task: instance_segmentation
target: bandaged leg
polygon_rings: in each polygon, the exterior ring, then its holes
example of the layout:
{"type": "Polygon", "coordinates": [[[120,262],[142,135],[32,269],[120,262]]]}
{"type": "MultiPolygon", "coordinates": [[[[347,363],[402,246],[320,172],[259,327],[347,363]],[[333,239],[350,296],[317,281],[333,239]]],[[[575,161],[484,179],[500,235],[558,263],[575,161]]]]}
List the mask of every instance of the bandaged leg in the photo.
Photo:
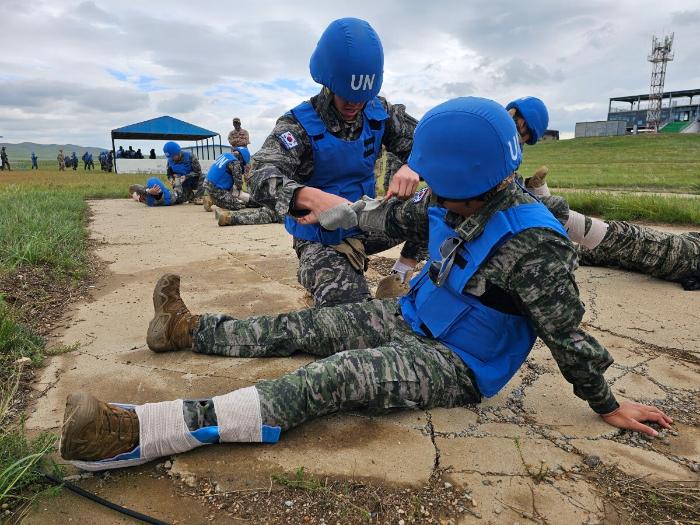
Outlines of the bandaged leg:
{"type": "Polygon", "coordinates": [[[568,233],[570,240],[589,249],[594,249],[601,243],[606,235],[609,226],[606,222],[593,218],[589,218],[578,212],[570,210],[568,219],[564,226],[568,233]]]}
{"type": "Polygon", "coordinates": [[[134,450],[109,458],[97,461],[70,461],[76,466],[84,470],[95,471],[139,465],[160,457],[181,453],[203,445],[221,442],[264,442],[273,443],[279,440],[280,429],[276,427],[265,427],[261,422],[259,394],[253,386],[237,390],[225,395],[212,398],[216,425],[199,426],[188,423],[185,418],[184,404],[189,402],[179,400],[133,405],[113,404],[137,413],[139,423],[139,444],[134,450]]]}
{"type": "Polygon", "coordinates": [[[609,221],[607,231],[602,241],[593,250],[582,246],[579,251],[579,260],[581,265],[620,267],[671,281],[684,283],[688,279],[700,279],[700,234],[696,233],[677,234],[659,231],[648,227],[620,221],[609,221]]]}

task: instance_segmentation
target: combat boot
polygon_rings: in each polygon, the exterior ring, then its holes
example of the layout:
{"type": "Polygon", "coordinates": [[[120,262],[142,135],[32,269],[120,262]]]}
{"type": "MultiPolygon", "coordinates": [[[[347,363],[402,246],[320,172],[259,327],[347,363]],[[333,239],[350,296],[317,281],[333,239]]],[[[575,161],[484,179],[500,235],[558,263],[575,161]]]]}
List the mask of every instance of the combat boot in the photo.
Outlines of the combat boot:
{"type": "Polygon", "coordinates": [[[376,299],[396,298],[405,295],[409,289],[407,282],[410,281],[410,274],[407,274],[405,281],[401,279],[401,275],[395,272],[390,274],[379,281],[375,295],[376,299]]]}
{"type": "Polygon", "coordinates": [[[111,458],[120,454],[131,451],[139,445],[139,421],[135,412],[100,401],[95,397],[83,392],[70,394],[67,399],[60,448],[61,457],[67,460],[93,461],[111,458]]]}
{"type": "Polygon", "coordinates": [[[202,205],[203,203],[203,197],[194,197],[190,202],[193,204],[198,205],[202,205]]]}
{"type": "Polygon", "coordinates": [[[526,188],[531,189],[542,187],[545,183],[545,179],[548,174],[548,166],[540,166],[533,175],[525,180],[525,184],[526,188]]]}
{"type": "Polygon", "coordinates": [[[215,216],[217,220],[219,226],[228,226],[233,225],[231,212],[217,209],[215,212],[215,216]]]}
{"type": "Polygon", "coordinates": [[[145,196],[146,194],[146,187],[142,185],[138,184],[132,184],[131,186],[130,184],[128,191],[129,191],[129,195],[133,195],[133,193],[137,193],[140,196],[145,196]]]}
{"type": "Polygon", "coordinates": [[[213,202],[212,198],[208,195],[203,196],[203,205],[204,211],[209,212],[213,211],[212,210],[213,202]]]}
{"type": "Polygon", "coordinates": [[[149,325],[147,336],[147,345],[153,351],[157,353],[185,349],[191,349],[193,343],[192,334],[199,320],[199,315],[192,315],[180,297],[180,276],[172,274],[165,274],[158,280],[153,293],[153,299],[155,314],[149,325]]]}

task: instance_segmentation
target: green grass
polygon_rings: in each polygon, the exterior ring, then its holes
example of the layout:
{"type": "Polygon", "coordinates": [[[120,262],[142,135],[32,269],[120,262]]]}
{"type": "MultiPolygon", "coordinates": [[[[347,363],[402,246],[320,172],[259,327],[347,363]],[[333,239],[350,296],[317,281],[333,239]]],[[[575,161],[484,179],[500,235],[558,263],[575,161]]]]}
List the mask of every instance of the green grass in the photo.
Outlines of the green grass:
{"type": "Polygon", "coordinates": [[[700,225],[700,198],[650,195],[632,195],[628,194],[574,191],[560,194],[569,202],[570,208],[584,214],[600,217],[606,220],[643,221],[687,225],[700,225]]]}
{"type": "Polygon", "coordinates": [[[588,138],[558,141],[543,141],[534,146],[524,146],[524,161],[519,171],[527,177],[541,165],[547,165],[550,170],[548,181],[551,188],[621,188],[641,190],[700,193],[700,134],[669,134],[667,135],[588,138]]]}
{"type": "Polygon", "coordinates": [[[48,466],[47,456],[54,448],[57,437],[49,433],[43,433],[31,440],[26,437],[22,418],[18,425],[11,422],[11,409],[19,386],[22,373],[22,366],[15,364],[19,358],[28,357],[33,367],[42,364],[46,342],[26,326],[16,321],[11,310],[0,298],[0,506],[6,504],[16,520],[27,507],[45,488],[39,470],[48,466]]]}

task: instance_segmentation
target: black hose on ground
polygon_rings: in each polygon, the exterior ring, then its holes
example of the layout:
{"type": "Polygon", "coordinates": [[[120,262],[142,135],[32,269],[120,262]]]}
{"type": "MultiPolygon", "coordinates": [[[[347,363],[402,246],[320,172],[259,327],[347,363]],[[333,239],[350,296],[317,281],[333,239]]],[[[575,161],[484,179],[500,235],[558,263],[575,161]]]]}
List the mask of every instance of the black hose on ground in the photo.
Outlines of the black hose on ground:
{"type": "Polygon", "coordinates": [[[60,485],[77,494],[106,507],[143,522],[155,525],[170,525],[165,522],[130,509],[118,505],[96,495],[70,482],[61,480],[49,474],[43,474],[44,477],[53,484],[60,485]]]}

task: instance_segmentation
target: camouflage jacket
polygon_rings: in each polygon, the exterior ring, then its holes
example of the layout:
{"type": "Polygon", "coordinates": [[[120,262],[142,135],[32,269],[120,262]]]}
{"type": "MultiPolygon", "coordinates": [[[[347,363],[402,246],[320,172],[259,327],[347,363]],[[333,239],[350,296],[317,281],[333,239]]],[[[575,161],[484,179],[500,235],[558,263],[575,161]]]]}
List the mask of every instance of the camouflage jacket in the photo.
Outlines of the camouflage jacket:
{"type": "MultiPolygon", "coordinates": [[[[310,140],[304,129],[290,112],[279,118],[273,130],[266,139],[262,147],[254,156],[249,182],[249,188],[254,200],[284,215],[290,211],[295,191],[303,187],[313,174],[313,158],[310,140]],[[283,137],[291,136],[294,140],[291,147],[283,143],[283,137]]],[[[414,130],[417,124],[417,120],[407,114],[403,105],[392,105],[383,98],[378,97],[389,115],[386,124],[382,142],[388,151],[395,154],[401,162],[405,162],[411,150],[414,130]]],[[[353,122],[348,123],[343,120],[333,105],[333,94],[325,87],[319,94],[311,98],[310,102],[332,134],[345,140],[355,140],[361,133],[363,122],[362,112],[353,122]]]]}
{"type": "Polygon", "coordinates": [[[241,162],[235,159],[227,164],[226,168],[228,172],[232,175],[234,187],[241,191],[243,185],[243,175],[244,171],[241,162]]]}
{"type": "MultiPolygon", "coordinates": [[[[596,339],[579,327],[585,311],[574,276],[574,271],[578,265],[576,249],[569,240],[544,229],[535,228],[523,231],[499,247],[481,267],[466,285],[464,292],[480,297],[487,293],[508,297],[518,312],[530,319],[537,334],[549,348],[566,380],[573,385],[575,394],[588,402],[592,409],[601,414],[610,412],[617,407],[617,402],[602,374],[613,362],[612,357],[596,339]]],[[[428,208],[432,205],[426,195],[404,203],[392,198],[386,219],[386,233],[391,236],[424,242],[428,235],[428,208]]],[[[513,184],[500,192],[465,223],[474,236],[478,235],[493,212],[535,200],[513,184]]],[[[458,227],[464,218],[448,212],[447,220],[454,227],[458,227]]]]}
{"type": "Polygon", "coordinates": [[[232,148],[239,147],[245,147],[250,144],[249,135],[248,131],[242,128],[237,131],[234,129],[229,132],[228,137],[228,141],[232,148]]]}

